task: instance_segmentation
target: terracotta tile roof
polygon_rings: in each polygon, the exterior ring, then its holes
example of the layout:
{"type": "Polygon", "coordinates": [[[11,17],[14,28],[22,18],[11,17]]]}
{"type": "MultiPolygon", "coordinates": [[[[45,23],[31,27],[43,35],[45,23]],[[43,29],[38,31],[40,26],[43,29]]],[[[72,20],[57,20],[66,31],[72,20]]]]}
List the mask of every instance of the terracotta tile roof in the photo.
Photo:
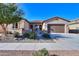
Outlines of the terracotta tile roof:
{"type": "Polygon", "coordinates": [[[42,23],[44,21],[40,20],[35,20],[30,23],[42,23]]]}
{"type": "Polygon", "coordinates": [[[44,22],[41,20],[33,20],[35,21],[31,21],[34,22],[44,22]]]}

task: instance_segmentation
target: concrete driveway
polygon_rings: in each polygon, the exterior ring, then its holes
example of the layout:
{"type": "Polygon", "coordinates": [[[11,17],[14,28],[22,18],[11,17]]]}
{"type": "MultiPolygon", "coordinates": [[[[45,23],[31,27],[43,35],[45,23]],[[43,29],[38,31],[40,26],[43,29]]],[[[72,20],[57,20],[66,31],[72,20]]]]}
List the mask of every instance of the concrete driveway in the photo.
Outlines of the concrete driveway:
{"type": "Polygon", "coordinates": [[[54,34],[56,33],[52,34],[52,38],[53,37],[57,39],[60,39],[56,41],[58,42],[54,43],[0,43],[0,50],[38,50],[44,48],[46,48],[48,50],[79,50],[79,34],[54,34]],[[55,37],[55,36],[56,36],[57,37],[55,37]]]}

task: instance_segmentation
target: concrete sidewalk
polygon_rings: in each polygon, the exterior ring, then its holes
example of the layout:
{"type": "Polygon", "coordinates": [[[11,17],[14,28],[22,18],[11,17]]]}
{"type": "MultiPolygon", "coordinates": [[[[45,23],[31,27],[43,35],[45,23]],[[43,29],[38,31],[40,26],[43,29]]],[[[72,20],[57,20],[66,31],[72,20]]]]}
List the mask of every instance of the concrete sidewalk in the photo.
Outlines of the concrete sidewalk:
{"type": "Polygon", "coordinates": [[[79,50],[79,45],[77,44],[72,44],[71,42],[71,44],[67,42],[68,43],[64,42],[61,42],[63,43],[59,42],[57,43],[0,43],[0,50],[38,50],[44,48],[46,48],[48,50],[79,50]]]}

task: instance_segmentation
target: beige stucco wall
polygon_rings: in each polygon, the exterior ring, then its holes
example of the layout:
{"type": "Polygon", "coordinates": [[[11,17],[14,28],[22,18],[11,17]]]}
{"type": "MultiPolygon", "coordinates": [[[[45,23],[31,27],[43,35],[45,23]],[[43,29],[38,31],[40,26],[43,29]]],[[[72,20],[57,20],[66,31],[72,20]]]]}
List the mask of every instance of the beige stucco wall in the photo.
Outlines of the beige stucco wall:
{"type": "Polygon", "coordinates": [[[73,29],[79,29],[79,24],[74,23],[76,24],[71,24],[67,25],[70,27],[68,28],[72,30],[73,29]]]}
{"type": "Polygon", "coordinates": [[[29,30],[30,28],[30,24],[29,23],[25,21],[24,24],[24,28],[25,30],[29,30]]]}
{"type": "Polygon", "coordinates": [[[18,21],[18,28],[14,30],[14,29],[12,30],[19,32],[19,33],[23,33],[22,30],[22,29],[27,30],[29,30],[29,23],[27,21],[23,20],[22,19],[19,23],[18,21]]]}

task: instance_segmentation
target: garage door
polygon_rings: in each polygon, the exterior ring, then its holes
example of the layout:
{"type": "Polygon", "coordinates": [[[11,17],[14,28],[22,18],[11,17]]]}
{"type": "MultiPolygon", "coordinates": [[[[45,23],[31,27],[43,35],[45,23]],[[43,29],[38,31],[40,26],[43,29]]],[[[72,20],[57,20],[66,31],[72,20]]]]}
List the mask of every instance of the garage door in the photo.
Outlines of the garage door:
{"type": "Polygon", "coordinates": [[[64,24],[49,24],[48,27],[48,31],[51,33],[64,33],[64,24]]]}

